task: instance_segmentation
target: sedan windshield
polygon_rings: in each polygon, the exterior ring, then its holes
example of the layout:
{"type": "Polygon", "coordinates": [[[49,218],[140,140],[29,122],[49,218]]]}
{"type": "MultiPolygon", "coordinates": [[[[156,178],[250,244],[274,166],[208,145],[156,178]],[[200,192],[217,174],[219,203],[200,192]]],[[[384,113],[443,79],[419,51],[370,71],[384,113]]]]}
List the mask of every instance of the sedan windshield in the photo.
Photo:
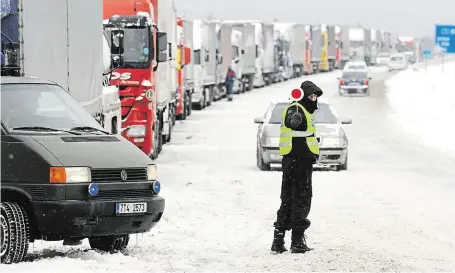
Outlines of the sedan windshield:
{"type": "Polygon", "coordinates": [[[367,78],[367,73],[362,71],[348,71],[350,72],[345,71],[342,75],[342,78],[346,79],[349,78],[363,79],[367,78]]]}
{"type": "Polygon", "coordinates": [[[56,85],[40,84],[10,84],[1,86],[1,120],[5,127],[10,131],[21,130],[22,132],[27,131],[19,127],[34,127],[29,130],[34,131],[38,129],[48,128],[47,132],[62,130],[68,131],[76,127],[92,127],[96,129],[103,130],[99,123],[81,106],[62,88],[56,85]]]}
{"type": "MultiPolygon", "coordinates": [[[[316,123],[332,124],[337,123],[338,119],[333,112],[331,108],[328,104],[324,103],[319,103],[319,109],[314,113],[316,123]]],[[[281,122],[282,117],[282,113],[284,110],[288,105],[287,103],[279,103],[277,104],[276,104],[272,112],[271,117],[269,121],[270,124],[280,124],[281,122]]]]}

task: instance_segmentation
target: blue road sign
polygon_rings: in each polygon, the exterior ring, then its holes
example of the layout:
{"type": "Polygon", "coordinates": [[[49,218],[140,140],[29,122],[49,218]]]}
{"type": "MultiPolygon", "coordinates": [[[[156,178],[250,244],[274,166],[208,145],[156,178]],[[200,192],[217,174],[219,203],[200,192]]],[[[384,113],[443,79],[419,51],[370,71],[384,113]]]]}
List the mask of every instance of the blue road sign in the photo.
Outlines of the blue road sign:
{"type": "Polygon", "coordinates": [[[427,49],[423,51],[423,54],[426,59],[431,58],[432,52],[431,50],[427,49]]]}
{"type": "Polygon", "coordinates": [[[435,30],[435,41],[436,45],[440,47],[444,53],[451,54],[455,54],[455,25],[436,25],[435,30]]]}

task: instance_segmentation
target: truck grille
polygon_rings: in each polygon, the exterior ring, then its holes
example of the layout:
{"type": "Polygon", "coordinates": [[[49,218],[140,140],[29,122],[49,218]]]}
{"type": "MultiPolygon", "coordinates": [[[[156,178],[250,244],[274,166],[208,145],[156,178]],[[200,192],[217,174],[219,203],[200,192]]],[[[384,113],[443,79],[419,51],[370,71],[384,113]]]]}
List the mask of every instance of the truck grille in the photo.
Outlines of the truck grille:
{"type": "Polygon", "coordinates": [[[128,168],[126,169],[91,169],[92,182],[114,182],[143,181],[147,180],[147,168],[128,168]],[[126,171],[126,180],[123,180],[121,175],[122,171],[126,171]]]}
{"type": "Polygon", "coordinates": [[[150,197],[154,195],[154,194],[151,190],[147,189],[138,189],[134,190],[133,189],[129,190],[116,190],[100,191],[98,195],[95,198],[99,200],[110,200],[123,199],[144,198],[150,197]]]}

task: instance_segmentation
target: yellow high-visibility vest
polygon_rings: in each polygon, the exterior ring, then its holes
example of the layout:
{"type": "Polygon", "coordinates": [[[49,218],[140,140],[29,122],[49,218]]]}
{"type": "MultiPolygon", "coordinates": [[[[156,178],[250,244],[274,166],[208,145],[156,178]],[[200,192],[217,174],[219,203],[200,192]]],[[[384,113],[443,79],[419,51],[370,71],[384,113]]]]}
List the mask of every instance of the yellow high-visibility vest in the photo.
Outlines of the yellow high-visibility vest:
{"type": "Polygon", "coordinates": [[[282,122],[280,130],[280,136],[279,145],[280,155],[283,156],[289,154],[292,150],[292,139],[295,137],[301,137],[306,138],[306,142],[310,151],[315,155],[319,155],[319,145],[315,133],[316,133],[315,122],[313,115],[308,112],[301,104],[296,102],[291,104],[285,108],[282,114],[282,122]],[[295,131],[285,126],[285,120],[286,114],[288,110],[292,106],[300,108],[306,117],[307,127],[307,131],[295,131]]]}

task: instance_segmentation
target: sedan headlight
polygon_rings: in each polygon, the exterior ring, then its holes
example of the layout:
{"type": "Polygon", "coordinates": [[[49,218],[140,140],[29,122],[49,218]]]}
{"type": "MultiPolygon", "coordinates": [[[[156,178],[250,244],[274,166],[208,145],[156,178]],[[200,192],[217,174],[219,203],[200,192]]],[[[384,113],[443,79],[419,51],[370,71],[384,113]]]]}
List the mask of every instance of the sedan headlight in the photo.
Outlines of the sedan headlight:
{"type": "Polygon", "coordinates": [[[323,137],[322,140],[321,146],[341,147],[343,147],[345,146],[345,142],[343,138],[339,137],[323,137]]]}
{"type": "Polygon", "coordinates": [[[279,137],[268,137],[270,138],[266,138],[266,141],[264,146],[275,147],[279,146],[279,137]]]}
{"type": "Polygon", "coordinates": [[[127,131],[127,136],[130,137],[144,137],[146,134],[146,127],[143,125],[130,125],[127,131]]]}
{"type": "Polygon", "coordinates": [[[147,180],[150,181],[156,181],[157,179],[157,166],[153,164],[154,165],[148,165],[147,168],[147,180]]]}
{"type": "Polygon", "coordinates": [[[90,168],[86,167],[50,167],[50,174],[49,178],[50,183],[55,184],[78,183],[91,182],[91,173],[90,168]]]}

